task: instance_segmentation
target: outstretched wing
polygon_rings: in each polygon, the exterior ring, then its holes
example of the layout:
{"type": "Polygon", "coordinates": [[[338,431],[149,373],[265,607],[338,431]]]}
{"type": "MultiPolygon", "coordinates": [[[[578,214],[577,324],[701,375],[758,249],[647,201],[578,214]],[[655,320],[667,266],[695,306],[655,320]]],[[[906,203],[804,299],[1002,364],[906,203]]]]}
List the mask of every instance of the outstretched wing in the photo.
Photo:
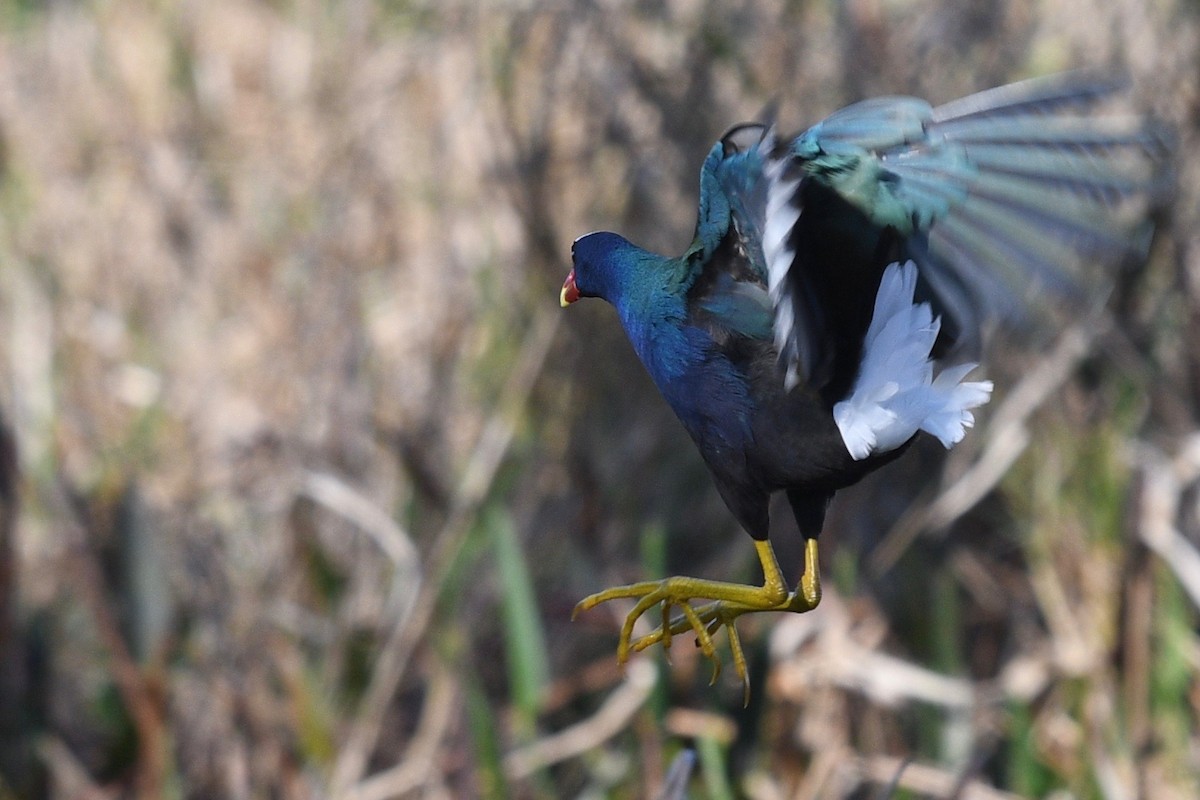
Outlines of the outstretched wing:
{"type": "Polygon", "coordinates": [[[771,341],[776,314],[767,292],[768,270],[762,244],[767,192],[764,170],[770,151],[763,146],[770,128],[764,123],[745,123],[731,128],[711,150],[702,166],[699,211],[696,235],[691,248],[685,255],[693,264],[687,289],[688,306],[695,322],[704,326],[719,340],[731,335],[771,341]]]}
{"type": "Polygon", "coordinates": [[[959,340],[974,340],[985,317],[1019,315],[1042,300],[1070,298],[1106,268],[1143,256],[1149,240],[1148,204],[1162,189],[1165,146],[1162,134],[1136,118],[1099,115],[1096,107],[1123,87],[1118,82],[1071,74],[993,89],[935,108],[917,98],[877,98],[845,108],[796,137],[779,144],[770,137],[749,152],[762,161],[763,182],[745,181],[748,169],[726,170],[723,179],[735,223],[750,248],[760,245],[774,313],[774,335],[789,382],[801,380],[836,397],[853,382],[880,277],[888,262],[910,258],[919,265],[922,293],[945,318],[944,332],[959,340]]]}

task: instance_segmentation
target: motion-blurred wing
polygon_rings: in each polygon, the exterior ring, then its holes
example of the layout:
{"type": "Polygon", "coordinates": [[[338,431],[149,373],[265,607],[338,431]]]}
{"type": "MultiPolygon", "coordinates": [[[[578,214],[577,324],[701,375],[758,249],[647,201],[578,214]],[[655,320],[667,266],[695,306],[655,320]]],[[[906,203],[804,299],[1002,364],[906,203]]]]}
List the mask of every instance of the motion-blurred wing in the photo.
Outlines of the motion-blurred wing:
{"type": "Polygon", "coordinates": [[[912,258],[918,265],[924,288],[954,334],[967,340],[977,336],[981,320],[998,315],[1013,316],[1041,302],[1078,296],[1084,283],[1106,282],[1104,269],[1144,256],[1151,230],[1145,216],[1150,201],[1163,190],[1164,137],[1139,118],[1098,115],[1096,106],[1122,89],[1122,83],[1070,74],[992,89],[936,108],[915,97],[876,98],[846,108],[773,150],[764,167],[767,187],[761,238],[775,315],[775,336],[790,383],[802,378],[818,386],[837,371],[838,347],[855,347],[830,298],[844,297],[898,256],[912,258]],[[860,241],[877,252],[854,251],[860,241]]]}

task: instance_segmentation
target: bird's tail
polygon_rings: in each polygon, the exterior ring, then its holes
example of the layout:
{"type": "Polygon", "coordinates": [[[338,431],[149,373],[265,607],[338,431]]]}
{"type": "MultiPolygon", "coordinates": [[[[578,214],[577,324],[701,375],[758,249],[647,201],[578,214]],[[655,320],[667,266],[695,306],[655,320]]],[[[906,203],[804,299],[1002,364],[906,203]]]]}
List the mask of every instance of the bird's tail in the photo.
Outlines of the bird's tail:
{"type": "Polygon", "coordinates": [[[886,269],[877,294],[874,313],[864,342],[863,361],[854,387],[849,397],[834,406],[834,416],[847,449],[856,460],[899,447],[921,429],[938,438],[947,449],[962,439],[966,429],[974,425],[973,409],[987,403],[994,385],[989,381],[963,381],[976,364],[964,364],[944,369],[934,378],[934,363],[930,355],[939,331],[940,320],[934,317],[928,303],[914,303],[917,268],[911,261],[902,265],[895,262],[886,269]]]}

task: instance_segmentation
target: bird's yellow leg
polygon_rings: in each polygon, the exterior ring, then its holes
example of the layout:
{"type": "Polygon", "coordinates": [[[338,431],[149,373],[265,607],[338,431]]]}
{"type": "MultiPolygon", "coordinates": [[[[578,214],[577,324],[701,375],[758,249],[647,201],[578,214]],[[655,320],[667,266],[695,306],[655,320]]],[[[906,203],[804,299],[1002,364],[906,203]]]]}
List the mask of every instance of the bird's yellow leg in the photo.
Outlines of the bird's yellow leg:
{"type": "MultiPolygon", "coordinates": [[[[783,603],[767,608],[738,607],[730,603],[713,602],[694,610],[696,614],[711,636],[720,627],[719,616],[737,616],[755,611],[789,611],[802,614],[819,606],[822,594],[819,570],[819,556],[817,540],[809,538],[806,542],[805,561],[805,570],[795,591],[789,593],[783,603]]],[[[670,624],[647,635],[632,644],[633,651],[640,651],[662,640],[666,644],[672,634],[678,634],[694,628],[687,618],[680,616],[673,619],[670,624]]]]}
{"type": "Polygon", "coordinates": [[[632,650],[641,650],[657,642],[669,650],[672,634],[693,630],[702,652],[714,662],[714,682],[719,674],[720,666],[711,637],[723,625],[727,628],[736,672],[743,682],[748,685],[744,655],[733,622],[737,617],[749,612],[774,610],[802,612],[815,607],[820,598],[816,540],[809,540],[806,547],[805,573],[796,592],[788,593],[773,549],[767,540],[756,540],[755,545],[764,574],[764,584],[760,587],[685,577],[676,577],[616,587],[589,596],[578,603],[572,616],[614,599],[637,598],[638,602],[625,618],[617,648],[618,662],[624,664],[632,650]],[[664,624],[651,634],[632,643],[634,624],[646,611],[662,603],[664,624]],[[669,609],[679,605],[683,615],[671,622],[669,609]],[[688,604],[693,600],[711,601],[696,610],[688,604]]]}
{"type": "Polygon", "coordinates": [[[818,545],[816,538],[808,538],[805,544],[805,570],[795,591],[790,594],[784,609],[779,609],[799,613],[803,613],[814,609],[819,605],[822,594],[820,579],[818,545]]]}

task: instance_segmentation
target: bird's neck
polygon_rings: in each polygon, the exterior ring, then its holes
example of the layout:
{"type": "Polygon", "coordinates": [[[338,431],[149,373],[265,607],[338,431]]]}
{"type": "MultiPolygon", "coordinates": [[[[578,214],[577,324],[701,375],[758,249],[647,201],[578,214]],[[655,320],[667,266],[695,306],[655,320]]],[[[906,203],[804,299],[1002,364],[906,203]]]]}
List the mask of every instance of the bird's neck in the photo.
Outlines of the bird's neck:
{"type": "Polygon", "coordinates": [[[680,368],[679,361],[686,349],[682,329],[686,316],[686,308],[682,297],[673,297],[664,294],[624,303],[617,308],[627,335],[639,357],[660,387],[676,375],[680,368]]]}
{"type": "Polygon", "coordinates": [[[611,300],[618,313],[628,338],[645,366],[660,387],[671,380],[681,369],[680,360],[687,349],[682,331],[687,315],[685,291],[681,281],[681,261],[645,253],[645,257],[627,274],[628,280],[611,300]]]}
{"type": "Polygon", "coordinates": [[[726,358],[713,350],[713,343],[707,331],[688,322],[684,295],[677,292],[663,294],[637,311],[628,307],[618,309],[628,337],[644,366],[668,404],[704,453],[723,451],[742,446],[749,436],[747,388],[726,358]],[[720,398],[712,398],[713,386],[720,386],[720,398]]]}

